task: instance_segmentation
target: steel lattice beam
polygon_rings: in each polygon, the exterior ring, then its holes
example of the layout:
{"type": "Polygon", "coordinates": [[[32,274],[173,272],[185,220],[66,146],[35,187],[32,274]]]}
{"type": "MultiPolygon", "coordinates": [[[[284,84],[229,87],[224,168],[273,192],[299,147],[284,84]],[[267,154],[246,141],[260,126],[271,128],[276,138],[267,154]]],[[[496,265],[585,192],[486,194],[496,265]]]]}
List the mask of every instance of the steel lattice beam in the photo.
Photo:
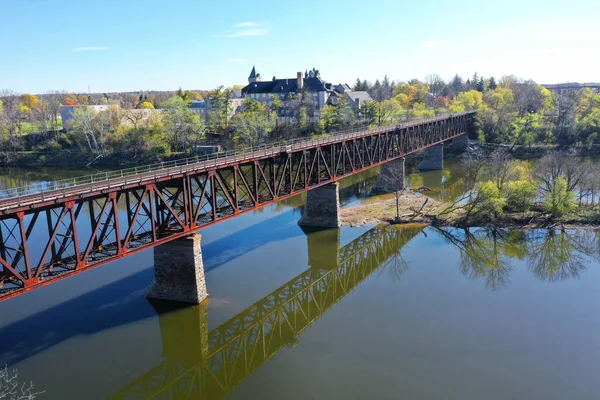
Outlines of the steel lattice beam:
{"type": "Polygon", "coordinates": [[[143,174],[133,182],[117,178],[84,193],[75,187],[50,199],[46,197],[29,198],[5,208],[0,207],[0,301],[74,274],[190,234],[202,228],[371,168],[454,138],[467,133],[472,112],[399,127],[386,128],[348,136],[340,135],[308,145],[284,147],[277,152],[254,153],[224,161],[217,166],[209,167],[192,165],[168,175],[143,174]],[[41,254],[30,246],[34,236],[38,247],[43,245],[41,254]]]}

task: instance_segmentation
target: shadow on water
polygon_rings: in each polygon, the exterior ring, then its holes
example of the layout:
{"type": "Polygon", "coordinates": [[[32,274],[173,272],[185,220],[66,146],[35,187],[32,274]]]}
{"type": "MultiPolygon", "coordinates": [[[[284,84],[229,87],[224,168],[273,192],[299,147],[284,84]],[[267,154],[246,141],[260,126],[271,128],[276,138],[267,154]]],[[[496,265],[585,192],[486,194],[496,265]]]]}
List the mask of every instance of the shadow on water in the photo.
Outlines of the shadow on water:
{"type": "Polygon", "coordinates": [[[301,229],[289,229],[290,224],[296,224],[299,214],[294,210],[290,210],[250,226],[225,237],[202,246],[204,259],[203,260],[205,271],[209,271],[246,254],[269,243],[281,241],[302,235],[301,229]]]}
{"type": "MultiPolygon", "coordinates": [[[[69,339],[81,335],[89,335],[154,316],[155,312],[145,298],[145,293],[148,284],[153,278],[153,270],[147,269],[25,318],[0,329],[0,342],[4,344],[0,350],[0,365],[13,365],[69,339]],[[115,293],[124,295],[120,298],[115,298],[115,293]]],[[[278,203],[275,206],[280,212],[273,216],[218,240],[203,245],[204,265],[207,272],[267,244],[284,240],[302,235],[302,231],[296,224],[306,197],[301,195],[278,203]]],[[[375,176],[372,171],[346,180],[341,191],[344,198],[366,192],[372,184],[375,176]]]]}
{"type": "Polygon", "coordinates": [[[13,365],[62,342],[79,335],[88,335],[150,317],[155,315],[154,310],[144,297],[148,284],[153,278],[153,272],[150,268],[129,276],[16,322],[0,329],[0,343],[2,343],[2,353],[0,353],[0,365],[13,365]],[[115,299],[115,293],[126,293],[125,297],[115,299]]]}
{"type": "Polygon", "coordinates": [[[339,247],[339,230],[326,230],[307,234],[310,268],[212,331],[208,332],[208,315],[206,304],[192,307],[170,309],[167,303],[154,303],[158,314],[165,361],[134,381],[110,398],[115,399],[167,398],[172,399],[187,398],[218,399],[227,395],[284,347],[295,347],[300,334],[375,271],[389,265],[396,266],[398,261],[394,257],[410,240],[423,230],[423,226],[377,226],[342,248],[339,247]]]}
{"type": "Polygon", "coordinates": [[[471,279],[484,279],[486,287],[491,290],[503,289],[510,282],[511,266],[511,259],[526,261],[531,271],[537,279],[549,282],[578,278],[592,260],[600,258],[600,232],[589,230],[534,230],[526,231],[518,229],[488,229],[484,228],[468,229],[435,229],[441,236],[460,251],[460,269],[463,274],[471,279]]]}

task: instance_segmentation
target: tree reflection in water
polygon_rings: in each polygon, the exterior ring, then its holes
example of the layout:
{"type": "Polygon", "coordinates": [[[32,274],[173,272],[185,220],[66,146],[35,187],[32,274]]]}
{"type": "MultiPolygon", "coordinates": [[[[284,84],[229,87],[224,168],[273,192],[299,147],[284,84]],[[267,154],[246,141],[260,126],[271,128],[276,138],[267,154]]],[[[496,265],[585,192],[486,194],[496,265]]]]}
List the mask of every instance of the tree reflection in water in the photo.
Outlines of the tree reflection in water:
{"type": "Polygon", "coordinates": [[[529,250],[528,259],[531,270],[538,279],[550,282],[557,281],[562,281],[572,278],[579,278],[582,272],[586,270],[588,263],[594,258],[598,259],[599,248],[598,232],[587,230],[580,230],[574,231],[562,230],[556,231],[551,230],[547,231],[531,231],[529,235],[529,250]]]}
{"type": "Polygon", "coordinates": [[[532,230],[485,228],[465,229],[449,228],[445,229],[436,228],[437,232],[447,241],[457,247],[460,252],[460,271],[471,279],[485,278],[485,287],[491,290],[503,289],[509,282],[509,276],[512,270],[511,260],[526,260],[532,273],[539,279],[549,282],[578,278],[592,260],[600,257],[600,236],[597,231],[585,230],[532,230]]]}

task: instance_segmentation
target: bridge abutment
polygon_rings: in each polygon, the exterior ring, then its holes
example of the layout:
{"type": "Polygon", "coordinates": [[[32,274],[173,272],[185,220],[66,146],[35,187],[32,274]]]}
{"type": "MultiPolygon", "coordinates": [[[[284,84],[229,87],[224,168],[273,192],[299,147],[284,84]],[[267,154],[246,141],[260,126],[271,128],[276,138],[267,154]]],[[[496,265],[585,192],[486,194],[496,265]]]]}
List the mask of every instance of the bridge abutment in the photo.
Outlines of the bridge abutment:
{"type": "Polygon", "coordinates": [[[396,192],[405,188],[405,157],[385,163],[381,167],[377,181],[371,190],[371,194],[383,194],[396,192]]]}
{"type": "Polygon", "coordinates": [[[307,199],[303,214],[298,223],[301,226],[307,227],[330,228],[338,228],[340,224],[339,185],[337,181],[308,191],[307,199]]]}
{"type": "Polygon", "coordinates": [[[419,164],[417,168],[421,171],[443,170],[443,153],[444,155],[443,147],[443,143],[439,144],[425,149],[423,153],[423,159],[419,164]]]}
{"type": "Polygon", "coordinates": [[[155,281],[147,295],[148,299],[167,300],[185,303],[200,304],[208,295],[206,286],[201,247],[201,234],[193,234],[193,235],[162,244],[154,248],[154,263],[155,281]]]}
{"type": "Polygon", "coordinates": [[[469,141],[468,135],[467,134],[463,134],[463,135],[456,137],[452,139],[452,151],[457,152],[463,152],[467,149],[469,141]]]}

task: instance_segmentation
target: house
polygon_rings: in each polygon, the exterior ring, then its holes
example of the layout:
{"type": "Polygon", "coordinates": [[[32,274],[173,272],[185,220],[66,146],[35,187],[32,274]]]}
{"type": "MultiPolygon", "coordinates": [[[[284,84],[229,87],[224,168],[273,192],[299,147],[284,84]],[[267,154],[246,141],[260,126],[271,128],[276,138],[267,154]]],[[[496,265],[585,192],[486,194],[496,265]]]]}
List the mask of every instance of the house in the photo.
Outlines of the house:
{"type": "MultiPolygon", "coordinates": [[[[227,116],[229,120],[236,114],[243,103],[242,90],[240,89],[231,89],[229,93],[230,93],[229,104],[227,116]]],[[[214,103],[214,99],[207,98],[197,101],[192,101],[189,107],[190,109],[200,113],[206,120],[208,117],[208,111],[215,107],[214,103]]]]}
{"type": "Polygon", "coordinates": [[[359,91],[352,91],[350,87],[346,84],[342,84],[334,85],[322,79],[318,70],[313,69],[304,73],[298,72],[296,78],[278,79],[274,77],[271,81],[263,81],[261,75],[257,72],[254,66],[248,78],[248,85],[241,90],[242,97],[249,97],[263,103],[269,103],[273,97],[283,101],[298,93],[304,91],[309,93],[315,101],[315,106],[316,116],[325,105],[334,103],[339,98],[346,97],[353,108],[358,109],[364,102],[373,101],[367,92],[359,91]]]}

